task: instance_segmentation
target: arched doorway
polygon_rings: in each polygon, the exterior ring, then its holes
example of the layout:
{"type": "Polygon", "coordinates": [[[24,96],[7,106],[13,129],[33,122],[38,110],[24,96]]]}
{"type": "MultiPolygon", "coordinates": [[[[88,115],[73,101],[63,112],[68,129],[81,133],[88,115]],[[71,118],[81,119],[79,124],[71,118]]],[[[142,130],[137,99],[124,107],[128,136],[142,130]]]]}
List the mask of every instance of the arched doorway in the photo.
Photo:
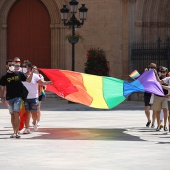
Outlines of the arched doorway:
{"type": "Polygon", "coordinates": [[[30,61],[35,65],[42,68],[50,68],[51,66],[51,39],[50,18],[49,14],[43,3],[39,0],[19,0],[14,4],[9,13],[8,17],[7,40],[7,57],[10,58],[19,57],[22,61],[26,59],[30,61]]]}

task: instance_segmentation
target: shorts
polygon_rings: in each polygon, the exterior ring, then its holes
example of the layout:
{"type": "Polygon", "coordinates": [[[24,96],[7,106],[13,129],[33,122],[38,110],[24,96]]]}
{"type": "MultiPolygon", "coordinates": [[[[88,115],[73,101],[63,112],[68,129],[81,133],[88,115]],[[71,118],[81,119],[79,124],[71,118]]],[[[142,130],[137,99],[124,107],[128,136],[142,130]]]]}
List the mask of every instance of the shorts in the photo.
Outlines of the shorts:
{"type": "Polygon", "coordinates": [[[163,97],[160,97],[156,95],[154,95],[154,99],[152,107],[153,110],[158,111],[162,110],[162,108],[167,108],[168,110],[168,103],[167,98],[163,97]]]}
{"type": "Polygon", "coordinates": [[[25,102],[25,110],[28,111],[32,111],[37,112],[38,110],[39,102],[38,98],[35,98],[31,99],[26,99],[25,102]]]}
{"type": "Polygon", "coordinates": [[[151,94],[149,95],[144,95],[144,100],[145,106],[151,106],[150,102],[151,94]]]}
{"type": "Polygon", "coordinates": [[[10,114],[13,114],[15,110],[15,112],[20,112],[21,101],[22,101],[21,97],[15,97],[15,98],[8,100],[9,107],[8,105],[8,107],[10,114]]]}

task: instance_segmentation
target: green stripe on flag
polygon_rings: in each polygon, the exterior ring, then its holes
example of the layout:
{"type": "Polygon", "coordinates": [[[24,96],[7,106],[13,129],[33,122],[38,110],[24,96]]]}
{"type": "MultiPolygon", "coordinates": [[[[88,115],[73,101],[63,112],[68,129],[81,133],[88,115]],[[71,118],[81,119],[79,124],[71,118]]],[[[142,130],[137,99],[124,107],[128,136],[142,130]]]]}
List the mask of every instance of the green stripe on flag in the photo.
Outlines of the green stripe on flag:
{"type": "Polygon", "coordinates": [[[110,109],[116,106],[120,103],[126,99],[123,94],[124,94],[123,91],[124,81],[122,80],[110,77],[103,77],[103,92],[104,98],[107,104],[110,109]]]}

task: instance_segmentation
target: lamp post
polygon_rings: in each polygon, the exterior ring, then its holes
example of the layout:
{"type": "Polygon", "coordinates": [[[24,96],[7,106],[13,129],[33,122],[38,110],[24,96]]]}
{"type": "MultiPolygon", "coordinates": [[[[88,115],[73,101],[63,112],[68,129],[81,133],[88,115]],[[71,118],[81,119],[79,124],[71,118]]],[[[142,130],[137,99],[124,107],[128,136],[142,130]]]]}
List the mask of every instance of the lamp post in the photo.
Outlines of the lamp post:
{"type": "MultiPolygon", "coordinates": [[[[88,10],[85,6],[85,4],[81,4],[83,5],[79,8],[79,14],[80,22],[75,16],[76,11],[77,13],[78,6],[78,2],[76,0],[72,0],[69,2],[70,6],[70,12],[72,15],[70,19],[68,19],[69,9],[65,6],[67,5],[63,5],[63,7],[64,8],[60,9],[61,15],[62,20],[64,24],[64,26],[67,26],[72,29],[72,37],[76,36],[75,35],[75,28],[79,28],[83,25],[85,20],[86,20],[87,16],[87,12],[88,10]]],[[[75,71],[75,45],[77,42],[70,41],[68,42],[72,44],[72,71],[75,71]]]]}

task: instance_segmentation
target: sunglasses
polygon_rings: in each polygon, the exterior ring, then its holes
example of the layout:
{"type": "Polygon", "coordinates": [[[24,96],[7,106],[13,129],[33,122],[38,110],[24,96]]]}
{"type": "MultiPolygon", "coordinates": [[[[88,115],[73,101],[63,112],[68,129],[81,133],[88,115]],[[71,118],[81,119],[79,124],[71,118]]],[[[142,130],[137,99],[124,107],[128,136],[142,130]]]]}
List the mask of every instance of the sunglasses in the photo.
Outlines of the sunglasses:
{"type": "Polygon", "coordinates": [[[13,64],[9,64],[9,68],[11,66],[16,66],[13,64]]]}
{"type": "Polygon", "coordinates": [[[166,73],[166,71],[161,71],[161,73],[166,73]]]}

